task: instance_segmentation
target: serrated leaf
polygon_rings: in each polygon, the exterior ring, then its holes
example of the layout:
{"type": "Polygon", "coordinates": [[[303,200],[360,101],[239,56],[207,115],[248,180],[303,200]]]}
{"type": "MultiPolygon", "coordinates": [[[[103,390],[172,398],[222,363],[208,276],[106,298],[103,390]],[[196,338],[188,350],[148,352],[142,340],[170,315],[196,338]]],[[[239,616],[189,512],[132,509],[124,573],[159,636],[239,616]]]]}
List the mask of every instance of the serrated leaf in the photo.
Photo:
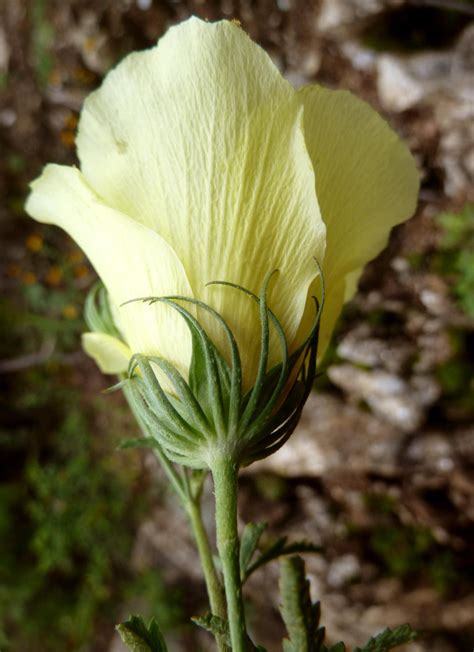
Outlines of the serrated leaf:
{"type": "Polygon", "coordinates": [[[407,624],[395,628],[394,630],[386,628],[383,632],[376,636],[371,638],[363,647],[357,647],[353,652],[387,652],[401,645],[416,639],[419,634],[407,624]]]}
{"type": "Polygon", "coordinates": [[[280,590],[282,603],[281,612],[289,637],[283,641],[284,652],[321,652],[321,648],[324,638],[324,628],[319,627],[320,615],[320,603],[313,604],[311,600],[308,580],[306,578],[304,561],[297,556],[283,559],[281,563],[280,590]]]}
{"type": "Polygon", "coordinates": [[[321,547],[306,541],[299,541],[287,544],[287,537],[284,536],[279,538],[264,549],[262,551],[255,561],[248,566],[242,580],[245,580],[256,570],[262,566],[281,557],[296,554],[321,552],[321,547]]]}
{"type": "Polygon", "coordinates": [[[203,616],[190,618],[194,623],[214,635],[214,637],[223,639],[226,645],[230,645],[229,629],[226,621],[210,613],[203,616]]]}
{"type": "Polygon", "coordinates": [[[247,570],[256,550],[262,534],[267,526],[267,523],[257,523],[259,524],[249,523],[245,527],[242,533],[240,549],[240,571],[242,582],[246,576],[247,570]]]}
{"type": "MultiPolygon", "coordinates": [[[[210,613],[203,616],[190,618],[194,623],[212,634],[216,639],[220,638],[226,646],[228,646],[230,651],[231,644],[229,632],[228,623],[222,619],[210,613]]],[[[246,647],[247,652],[267,652],[265,648],[259,645],[255,645],[247,636],[246,647]]]]}
{"type": "Polygon", "coordinates": [[[346,652],[346,648],[344,643],[343,642],[339,642],[334,645],[330,647],[324,646],[322,646],[321,651],[322,652],[346,652]]]}
{"type": "Polygon", "coordinates": [[[116,628],[122,640],[131,652],[169,652],[156,620],[152,619],[147,627],[141,616],[131,616],[129,620],[117,626],[116,628]]]}

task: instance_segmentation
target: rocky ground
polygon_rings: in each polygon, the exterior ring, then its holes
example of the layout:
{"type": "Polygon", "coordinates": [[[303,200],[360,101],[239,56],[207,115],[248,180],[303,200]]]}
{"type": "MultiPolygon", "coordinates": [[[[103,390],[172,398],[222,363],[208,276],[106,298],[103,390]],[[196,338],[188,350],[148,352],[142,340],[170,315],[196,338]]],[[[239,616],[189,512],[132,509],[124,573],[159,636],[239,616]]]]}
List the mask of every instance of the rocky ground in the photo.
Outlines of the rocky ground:
{"type": "MultiPolygon", "coordinates": [[[[411,146],[424,177],[416,218],[394,232],[389,249],[367,269],[354,302],[347,308],[328,359],[327,374],[320,378],[297,431],[287,445],[271,458],[246,470],[242,477],[241,513],[244,520],[267,521],[271,537],[284,533],[323,544],[324,555],[308,555],[307,562],[314,595],[321,599],[329,638],[357,645],[382,627],[408,622],[424,631],[424,638],[405,649],[411,652],[462,652],[472,650],[474,639],[473,535],[474,531],[474,403],[472,381],[474,365],[474,315],[445,258],[470,240],[446,245],[446,226],[438,217],[440,213],[459,214],[474,196],[474,7],[471,2],[382,0],[292,0],[155,2],[151,0],[22,2],[3,0],[0,28],[0,80],[5,78],[0,97],[1,187],[8,199],[0,210],[0,227],[6,244],[3,287],[13,293],[19,283],[28,283],[19,244],[32,230],[21,209],[27,183],[45,161],[70,162],[74,160],[74,132],[82,100],[121,54],[152,44],[168,26],[193,13],[210,18],[235,17],[267,50],[295,86],[314,81],[352,90],[380,110],[411,146]]],[[[203,590],[196,559],[183,518],[169,502],[157,507],[138,529],[131,565],[158,564],[169,585],[193,587],[192,607],[201,605],[203,590]]],[[[253,605],[250,617],[259,640],[275,651],[282,634],[276,611],[277,568],[272,566],[254,576],[247,589],[253,605]]],[[[93,281],[88,268],[75,281],[81,292],[93,281]]],[[[198,643],[176,638],[176,650],[195,650],[198,643]]],[[[466,234],[473,234],[473,211],[465,219],[466,234]]],[[[474,267],[468,265],[467,277],[474,278],[474,267]]],[[[150,460],[150,474],[158,473],[150,460]]]]}

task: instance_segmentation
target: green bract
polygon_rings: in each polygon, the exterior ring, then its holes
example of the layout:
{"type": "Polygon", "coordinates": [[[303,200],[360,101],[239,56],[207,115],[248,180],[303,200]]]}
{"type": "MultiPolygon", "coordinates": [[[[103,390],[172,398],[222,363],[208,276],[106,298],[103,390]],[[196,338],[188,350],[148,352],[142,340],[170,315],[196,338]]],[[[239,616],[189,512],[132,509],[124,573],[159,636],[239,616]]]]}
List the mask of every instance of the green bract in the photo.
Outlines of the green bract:
{"type": "MultiPolygon", "coordinates": [[[[324,301],[324,289],[321,303],[315,300],[314,324],[306,339],[299,348],[290,355],[285,334],[280,322],[267,305],[268,286],[272,275],[268,275],[259,296],[234,284],[234,291],[244,293],[248,300],[258,302],[261,328],[258,367],[254,385],[247,391],[243,391],[241,357],[235,337],[226,322],[214,309],[199,301],[184,296],[148,297],[139,300],[150,304],[161,302],[176,310],[184,320],[190,332],[192,343],[192,356],[188,380],[163,357],[136,354],[131,358],[126,378],[118,385],[127,387],[128,395],[138,416],[170,460],[194,468],[209,468],[216,454],[225,455],[239,466],[248,464],[271,454],[287,440],[296,426],[315,377],[320,315],[324,301]],[[210,314],[224,331],[228,344],[230,364],[214,344],[195,316],[186,308],[190,304],[210,314]],[[271,344],[270,335],[272,328],[276,335],[281,362],[267,370],[271,344]],[[159,381],[163,374],[167,379],[166,389],[159,381]]],[[[106,334],[113,334],[113,323],[103,288],[95,288],[91,292],[86,304],[86,317],[90,328],[106,334]]]]}

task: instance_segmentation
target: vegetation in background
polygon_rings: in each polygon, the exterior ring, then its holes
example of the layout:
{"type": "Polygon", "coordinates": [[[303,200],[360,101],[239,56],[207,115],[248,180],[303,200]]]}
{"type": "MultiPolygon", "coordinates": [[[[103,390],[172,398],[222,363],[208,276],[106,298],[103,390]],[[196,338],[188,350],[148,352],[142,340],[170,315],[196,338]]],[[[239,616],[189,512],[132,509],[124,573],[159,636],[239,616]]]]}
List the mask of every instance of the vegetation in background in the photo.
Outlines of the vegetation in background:
{"type": "Polygon", "coordinates": [[[51,71],[53,66],[53,58],[51,50],[52,44],[54,37],[54,32],[47,15],[47,0],[34,0],[31,4],[30,11],[30,15],[32,26],[31,32],[32,42],[32,57],[34,62],[36,75],[38,83],[44,87],[47,83],[51,71]]]}
{"type": "Polygon", "coordinates": [[[445,48],[451,46],[464,28],[468,25],[472,17],[469,6],[468,0],[464,11],[459,2],[450,9],[447,5],[442,7],[428,6],[415,6],[415,3],[407,3],[380,13],[370,22],[363,34],[363,41],[365,45],[377,51],[387,51],[413,53],[438,48],[445,48]]]}
{"type": "Polygon", "coordinates": [[[431,530],[427,527],[408,525],[401,523],[397,514],[398,510],[396,501],[389,494],[367,494],[366,499],[366,504],[375,521],[369,532],[362,535],[368,537],[369,549],[378,561],[386,574],[399,578],[407,583],[426,582],[442,594],[451,592],[455,588],[460,588],[461,578],[459,570],[456,566],[455,558],[449,547],[440,545],[436,540],[431,530]]]}
{"type": "MultiPolygon", "coordinates": [[[[28,7],[28,20],[13,33],[10,66],[0,72],[0,88],[10,104],[17,84],[22,102],[35,108],[18,114],[16,124],[2,132],[3,170],[5,201],[0,221],[6,276],[0,314],[0,362],[9,361],[18,368],[0,376],[0,649],[36,652],[105,650],[111,634],[111,623],[118,622],[117,605],[143,595],[139,610],[146,616],[155,615],[164,629],[184,619],[179,612],[179,597],[164,591],[155,568],[136,577],[128,566],[133,535],[139,520],[155,497],[143,481],[136,451],[113,452],[127,426],[117,403],[99,398],[100,380],[79,351],[79,335],[83,326],[80,316],[84,293],[91,283],[91,273],[82,256],[58,230],[32,226],[21,215],[28,182],[37,175],[44,160],[72,163],[77,108],[63,110],[44,93],[50,76],[65,80],[59,87],[73,89],[75,99],[98,83],[100,75],[86,66],[78,45],[70,43],[70,35],[53,25],[54,14],[64,9],[61,3],[36,0],[28,7]],[[27,57],[34,81],[28,85],[26,61],[27,57]],[[29,48],[20,39],[26,29],[29,48]],[[29,120],[34,128],[24,129],[29,120]]],[[[374,528],[360,537],[361,546],[383,571],[415,584],[427,578],[431,586],[448,593],[464,575],[457,565],[460,553],[438,545],[429,530],[402,525],[392,503],[386,513],[375,507],[374,528]]],[[[430,257],[429,268],[453,282],[455,295],[466,315],[473,316],[473,280],[474,206],[460,213],[443,213],[438,220],[444,233],[439,249],[430,257]]],[[[440,28],[443,47],[453,42],[466,22],[462,18],[428,20],[426,7],[418,20],[394,19],[391,11],[367,31],[366,43],[378,49],[437,47],[432,31],[440,28]]],[[[454,420],[474,414],[472,333],[461,327],[453,332],[453,358],[438,368],[445,408],[455,409],[454,420]]],[[[118,21],[100,19],[113,44],[111,55],[114,60],[128,50],[145,47],[156,39],[156,25],[131,2],[124,10],[109,5],[118,21]]],[[[278,500],[288,487],[277,478],[255,480],[264,498],[278,500]]],[[[77,33],[90,4],[72,3],[68,29],[77,33]]],[[[393,312],[375,311],[367,317],[377,325],[398,319],[393,312]]],[[[329,385],[325,375],[319,379],[321,387],[329,385]]],[[[327,359],[335,357],[334,344],[327,359]]],[[[459,650],[469,645],[464,637],[459,650]]],[[[183,3],[167,3],[179,9],[183,3]]],[[[462,506],[455,511],[462,518],[462,506]]]]}
{"type": "Polygon", "coordinates": [[[140,594],[142,612],[158,616],[165,631],[182,620],[177,596],[163,587],[156,568],[137,575],[130,567],[131,550],[137,526],[158,497],[143,472],[140,454],[135,451],[116,451],[118,443],[130,433],[130,417],[115,397],[99,397],[101,379],[79,350],[83,323],[80,314],[83,296],[92,275],[78,250],[65,251],[53,242],[45,242],[40,232],[26,236],[21,263],[9,272],[17,291],[15,300],[5,301],[0,307],[0,356],[3,366],[0,415],[0,649],[41,651],[104,649],[126,603],[140,594]],[[92,379],[90,395],[83,391],[92,379]]]}
{"type": "Polygon", "coordinates": [[[468,316],[474,318],[474,205],[467,205],[460,213],[444,212],[438,216],[438,221],[442,229],[442,236],[439,250],[433,260],[433,270],[443,275],[448,275],[452,278],[455,295],[461,307],[468,316]]]}

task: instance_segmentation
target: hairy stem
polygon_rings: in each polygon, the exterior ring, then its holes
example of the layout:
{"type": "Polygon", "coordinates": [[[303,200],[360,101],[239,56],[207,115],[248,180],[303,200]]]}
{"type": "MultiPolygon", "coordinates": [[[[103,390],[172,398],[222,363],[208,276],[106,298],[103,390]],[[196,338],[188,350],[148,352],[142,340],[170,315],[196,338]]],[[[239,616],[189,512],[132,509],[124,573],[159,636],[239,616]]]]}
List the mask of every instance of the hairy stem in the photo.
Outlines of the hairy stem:
{"type": "MultiPolygon", "coordinates": [[[[187,511],[198,550],[201,564],[205,580],[212,614],[217,616],[223,620],[226,620],[225,596],[217,574],[209,541],[203,522],[200,503],[192,500],[187,506],[187,511]]],[[[228,648],[225,643],[222,637],[216,637],[216,641],[219,652],[228,652],[228,648]]]]}
{"type": "Polygon", "coordinates": [[[216,507],[216,525],[217,545],[223,572],[232,652],[246,652],[248,639],[246,630],[239,562],[239,541],[237,527],[237,481],[238,465],[228,459],[222,458],[215,461],[211,468],[214,482],[216,507]]]}

